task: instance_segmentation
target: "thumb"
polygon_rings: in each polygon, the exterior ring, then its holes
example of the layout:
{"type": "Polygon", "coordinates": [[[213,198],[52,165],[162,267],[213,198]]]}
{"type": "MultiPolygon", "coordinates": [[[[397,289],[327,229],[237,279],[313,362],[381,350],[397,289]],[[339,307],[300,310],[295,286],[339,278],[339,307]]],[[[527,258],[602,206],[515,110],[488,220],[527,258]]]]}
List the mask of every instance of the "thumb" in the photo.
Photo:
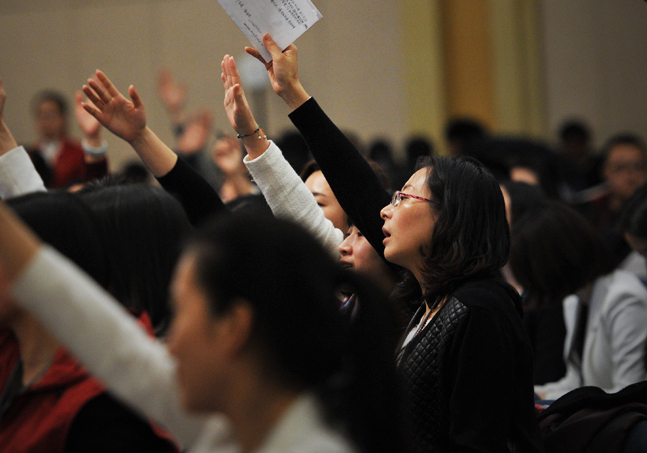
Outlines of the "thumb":
{"type": "Polygon", "coordinates": [[[135,89],[134,85],[130,85],[128,91],[129,96],[131,99],[135,107],[139,109],[143,108],[143,103],[141,99],[135,89]]]}
{"type": "Polygon", "coordinates": [[[269,34],[270,33],[266,33],[263,37],[263,41],[265,48],[269,51],[272,56],[273,59],[281,55],[282,51],[278,46],[276,43],[269,34]]]}

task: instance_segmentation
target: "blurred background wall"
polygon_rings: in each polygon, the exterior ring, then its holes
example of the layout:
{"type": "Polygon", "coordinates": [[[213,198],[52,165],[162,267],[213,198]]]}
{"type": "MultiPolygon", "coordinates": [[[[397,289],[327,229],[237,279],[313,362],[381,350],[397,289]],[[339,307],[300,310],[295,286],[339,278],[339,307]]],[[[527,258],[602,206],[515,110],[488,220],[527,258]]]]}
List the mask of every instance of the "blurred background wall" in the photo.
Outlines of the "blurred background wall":
{"type": "MultiPolygon", "coordinates": [[[[495,132],[526,135],[552,141],[558,125],[566,118],[577,117],[589,122],[598,145],[616,131],[629,130],[647,137],[647,8],[643,1],[581,0],[358,0],[352,1],[314,0],[324,18],[298,40],[302,83],[341,128],[353,131],[364,141],[386,136],[398,147],[412,133],[425,133],[442,150],[442,129],[449,116],[462,115],[476,117],[495,132]]],[[[240,57],[247,42],[215,0],[0,0],[0,69],[9,97],[5,110],[6,120],[20,142],[31,143],[35,138],[29,104],[34,94],[44,88],[57,88],[71,98],[97,67],[104,70],[122,92],[134,83],[146,104],[150,126],[169,144],[173,143],[169,119],[156,95],[156,77],[161,68],[168,68],[178,80],[187,82],[190,91],[189,108],[210,107],[216,114],[216,127],[230,133],[222,107],[223,91],[219,76],[221,58],[226,52],[240,57]]],[[[267,124],[262,125],[272,137],[290,127],[287,109],[268,87],[263,97],[267,111],[267,124]]],[[[113,167],[135,156],[126,145],[107,134],[113,167]]],[[[264,71],[261,65],[250,64],[252,71],[264,71]]]]}

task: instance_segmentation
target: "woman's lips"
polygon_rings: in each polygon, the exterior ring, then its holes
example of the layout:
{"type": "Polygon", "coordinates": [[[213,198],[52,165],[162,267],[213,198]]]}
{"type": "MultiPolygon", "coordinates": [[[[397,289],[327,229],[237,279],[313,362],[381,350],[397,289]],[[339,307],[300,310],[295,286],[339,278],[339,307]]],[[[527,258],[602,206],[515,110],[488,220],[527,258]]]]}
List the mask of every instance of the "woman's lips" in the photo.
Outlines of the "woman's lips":
{"type": "Polygon", "coordinates": [[[390,233],[384,228],[382,228],[382,231],[385,236],[385,238],[383,240],[383,244],[386,244],[390,237],[390,233]]]}

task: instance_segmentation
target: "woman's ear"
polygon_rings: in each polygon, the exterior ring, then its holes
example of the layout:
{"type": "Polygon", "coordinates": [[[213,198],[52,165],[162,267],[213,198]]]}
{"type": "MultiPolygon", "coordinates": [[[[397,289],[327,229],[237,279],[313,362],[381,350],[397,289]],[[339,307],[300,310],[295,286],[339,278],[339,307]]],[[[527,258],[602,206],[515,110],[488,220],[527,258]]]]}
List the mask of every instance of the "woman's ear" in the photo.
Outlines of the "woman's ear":
{"type": "Polygon", "coordinates": [[[219,318],[216,322],[218,326],[216,334],[224,355],[230,359],[237,358],[248,344],[251,337],[254,319],[253,310],[250,303],[244,299],[239,298],[232,301],[231,307],[225,315],[219,318]]]}

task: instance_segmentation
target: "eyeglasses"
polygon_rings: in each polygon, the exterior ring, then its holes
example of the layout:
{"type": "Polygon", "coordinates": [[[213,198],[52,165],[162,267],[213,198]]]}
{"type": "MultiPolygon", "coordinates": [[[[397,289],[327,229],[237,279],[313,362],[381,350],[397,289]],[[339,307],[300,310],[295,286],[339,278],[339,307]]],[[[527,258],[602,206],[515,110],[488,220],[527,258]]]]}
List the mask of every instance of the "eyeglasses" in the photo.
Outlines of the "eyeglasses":
{"type": "Polygon", "coordinates": [[[438,203],[430,199],[410,194],[404,193],[400,191],[395,191],[392,198],[391,203],[392,207],[397,207],[404,198],[419,200],[422,201],[432,202],[430,203],[438,204],[438,203]]]}

